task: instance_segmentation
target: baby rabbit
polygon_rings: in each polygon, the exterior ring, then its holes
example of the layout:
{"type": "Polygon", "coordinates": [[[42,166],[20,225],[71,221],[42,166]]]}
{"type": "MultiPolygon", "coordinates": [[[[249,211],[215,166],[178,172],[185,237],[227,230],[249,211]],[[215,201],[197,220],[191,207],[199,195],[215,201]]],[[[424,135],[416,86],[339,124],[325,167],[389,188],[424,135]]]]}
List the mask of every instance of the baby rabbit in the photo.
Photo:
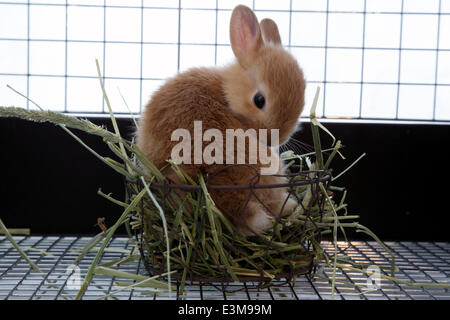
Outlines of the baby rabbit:
{"type": "MultiPolygon", "coordinates": [[[[177,141],[171,141],[172,132],[179,128],[187,129],[194,137],[194,121],[202,121],[203,130],[216,129],[225,135],[226,129],[256,129],[279,129],[279,144],[285,143],[294,131],[303,108],[305,84],[303,73],[297,62],[282,46],[277,26],[271,19],[264,19],[259,23],[254,13],[246,6],[240,5],[233,10],[230,25],[230,34],[231,46],[237,62],[223,68],[194,68],[169,79],[152,97],[142,114],[136,136],[137,145],[158,168],[165,166],[177,141]]],[[[250,190],[210,190],[211,195],[217,206],[233,224],[241,234],[246,236],[262,234],[271,227],[274,219],[291,213],[297,204],[295,200],[288,198],[287,188],[270,188],[268,189],[254,189],[254,195],[250,195],[250,190]]],[[[265,166],[259,160],[251,166],[231,166],[215,174],[217,170],[225,168],[226,164],[197,164],[193,163],[180,165],[187,174],[196,181],[199,172],[208,177],[210,185],[248,185],[254,182],[255,168],[259,171],[265,166]]],[[[286,178],[269,175],[261,175],[258,184],[278,184],[287,182],[286,178]]],[[[278,160],[278,155],[270,149],[277,146],[274,141],[269,141],[264,147],[270,155],[278,160]]],[[[180,182],[172,170],[163,173],[173,181],[180,182]]],[[[283,168],[281,164],[277,167],[278,174],[283,174],[283,168]]],[[[224,145],[223,154],[227,154],[224,145]]],[[[208,144],[203,141],[203,148],[208,144]]]]}

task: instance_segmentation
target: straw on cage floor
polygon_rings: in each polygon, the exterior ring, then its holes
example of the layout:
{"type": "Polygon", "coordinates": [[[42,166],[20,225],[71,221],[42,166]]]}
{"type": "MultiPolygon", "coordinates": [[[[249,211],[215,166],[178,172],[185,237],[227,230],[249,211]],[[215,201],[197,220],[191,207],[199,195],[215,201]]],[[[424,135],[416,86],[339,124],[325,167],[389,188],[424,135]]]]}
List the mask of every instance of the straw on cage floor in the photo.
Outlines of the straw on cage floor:
{"type": "MultiPolygon", "coordinates": [[[[35,236],[14,236],[20,246],[47,251],[53,256],[42,255],[37,251],[28,251],[29,256],[44,273],[34,273],[15,250],[10,247],[9,242],[5,237],[0,237],[0,299],[59,299],[74,299],[77,291],[67,287],[69,276],[66,272],[67,268],[78,253],[72,250],[81,249],[91,238],[85,237],[35,236]]],[[[210,299],[274,300],[311,299],[309,300],[331,299],[331,286],[330,281],[318,278],[299,277],[293,286],[272,287],[263,289],[259,288],[253,282],[229,284],[225,291],[220,282],[215,287],[195,282],[186,286],[186,295],[177,298],[212,300],[210,299]]],[[[416,242],[387,242],[387,246],[395,254],[399,268],[395,276],[411,282],[450,283],[450,243],[416,242]]],[[[354,299],[411,300],[423,300],[450,299],[450,290],[440,288],[416,288],[383,280],[379,289],[368,292],[366,285],[368,277],[363,274],[345,270],[337,274],[337,279],[347,281],[351,284],[337,284],[335,298],[346,300],[354,299]],[[360,286],[359,290],[355,284],[360,286]]],[[[372,264],[386,263],[383,249],[376,242],[354,241],[349,243],[339,242],[339,248],[347,248],[346,252],[357,262],[372,264]]],[[[81,299],[98,299],[120,288],[115,286],[115,281],[131,281],[127,279],[113,278],[101,275],[96,275],[81,299]]],[[[125,257],[133,246],[126,237],[114,237],[109,245],[111,249],[103,254],[100,264],[125,257]]],[[[144,289],[135,288],[116,293],[106,299],[169,299],[167,292],[155,293],[144,289]]],[[[119,270],[137,274],[144,274],[143,265],[139,260],[132,263],[120,265],[119,270]]],[[[95,252],[90,252],[79,263],[83,275],[95,256],[95,252]]],[[[324,248],[332,252],[333,246],[332,242],[323,242],[324,248]]],[[[328,268],[324,268],[325,273],[333,272],[328,268]]]]}
{"type": "MultiPolygon", "coordinates": [[[[166,201],[166,212],[160,207],[165,197],[164,189],[150,191],[154,185],[165,181],[164,176],[143,154],[135,144],[122,138],[103,85],[99,66],[97,61],[98,78],[111,116],[114,132],[109,131],[90,122],[43,110],[40,106],[20,93],[42,111],[27,110],[11,107],[0,107],[0,117],[16,117],[39,122],[52,122],[58,125],[100,160],[130,181],[137,181],[125,200],[115,199],[99,190],[100,195],[123,207],[124,211],[113,226],[89,240],[71,263],[78,265],[91,250],[97,251],[86,273],[76,298],[81,298],[92,283],[94,277],[100,275],[133,279],[138,283],[118,282],[120,292],[129,289],[137,290],[143,288],[155,292],[167,289],[170,297],[176,292],[177,296],[185,294],[188,276],[193,274],[209,276],[207,285],[214,284],[215,278],[227,286],[240,281],[239,275],[250,276],[259,281],[258,288],[276,284],[277,275],[288,279],[286,285],[291,287],[295,284],[298,267],[306,269],[307,279],[320,263],[331,269],[331,273],[319,271],[312,274],[331,283],[331,298],[339,296],[339,285],[349,285],[359,289],[358,285],[340,278],[345,269],[367,276],[375,275],[369,264],[353,260],[339,245],[338,232],[348,244],[345,229],[351,228],[374,239],[389,259],[377,264],[377,268],[390,271],[389,275],[380,274],[381,279],[414,287],[425,286],[437,289],[446,289],[450,287],[450,283],[415,283],[395,277],[396,267],[394,254],[373,232],[358,223],[358,216],[347,215],[347,207],[345,203],[346,189],[330,185],[362,158],[364,154],[345,170],[331,178],[330,163],[336,155],[340,155],[341,143],[316,119],[315,112],[319,94],[317,90],[311,110],[311,126],[315,150],[309,154],[296,154],[289,152],[280,155],[288,162],[287,167],[298,161],[300,173],[305,172],[308,177],[312,172],[318,176],[304,189],[291,186],[290,192],[295,195],[299,204],[295,212],[285,219],[276,219],[271,233],[248,239],[239,235],[210,197],[207,179],[199,175],[199,181],[192,181],[176,164],[168,163],[185,183],[199,187],[197,196],[190,194],[173,205],[166,201]],[[100,264],[103,253],[114,251],[109,242],[119,226],[125,226],[134,245],[128,256],[106,263],[100,264]],[[73,128],[101,137],[115,155],[121,162],[100,155],[86,145],[73,132],[73,128]],[[150,277],[137,275],[131,272],[125,273],[113,268],[128,263],[132,263],[143,257],[150,277]],[[320,139],[319,128],[334,138],[331,148],[323,149],[320,139]],[[321,243],[321,237],[329,233],[333,239],[331,248],[325,248],[321,243]],[[192,222],[182,205],[186,198],[194,209],[192,222]],[[204,232],[196,232],[198,222],[203,219],[201,227],[204,232]],[[173,278],[179,279],[176,286],[171,282],[173,278]],[[329,174],[328,180],[320,180],[329,174]],[[239,251],[235,247],[236,242],[240,247],[239,251]],[[133,230],[141,231],[133,235],[133,230]],[[151,257],[146,261],[146,253],[151,257]],[[201,247],[194,248],[200,242],[201,247]],[[341,197],[334,197],[337,192],[341,197]]],[[[18,246],[2,222],[0,226],[13,246],[35,271],[40,270],[26,255],[23,246],[18,246]]],[[[108,293],[105,298],[115,294],[114,290],[108,293]]]]}

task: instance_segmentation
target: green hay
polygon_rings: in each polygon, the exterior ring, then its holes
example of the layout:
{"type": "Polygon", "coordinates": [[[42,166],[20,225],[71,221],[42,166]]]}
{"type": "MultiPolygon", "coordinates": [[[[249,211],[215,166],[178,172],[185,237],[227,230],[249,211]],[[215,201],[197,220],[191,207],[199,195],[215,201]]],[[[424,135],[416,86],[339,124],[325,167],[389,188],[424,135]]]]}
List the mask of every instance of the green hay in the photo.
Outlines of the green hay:
{"type": "MultiPolygon", "coordinates": [[[[0,107],[0,117],[14,117],[39,122],[50,122],[58,125],[101,161],[135,183],[127,182],[128,195],[126,200],[119,200],[99,190],[100,195],[122,207],[124,211],[112,227],[94,237],[81,251],[74,263],[78,263],[89,251],[97,252],[75,299],[80,299],[95,274],[126,277],[139,282],[129,285],[121,283],[121,290],[142,286],[160,290],[164,288],[172,292],[171,275],[180,281],[179,294],[183,294],[186,281],[198,277],[214,280],[240,281],[241,277],[254,278],[256,282],[262,279],[269,285],[271,280],[290,272],[293,276],[298,271],[309,270],[311,266],[322,264],[333,269],[331,280],[333,297],[335,290],[337,269],[346,269],[372,275],[366,269],[369,265],[356,264],[338,250],[337,242],[339,233],[347,241],[345,230],[352,229],[368,235],[378,242],[391,257],[391,265],[378,267],[391,270],[391,276],[380,275],[385,279],[412,286],[433,287],[437,284],[405,282],[395,278],[395,257],[373,232],[358,223],[358,215],[348,215],[345,200],[347,192],[344,188],[320,184],[315,186],[303,185],[295,186],[294,191],[301,203],[290,217],[283,218],[273,233],[246,238],[239,234],[214,203],[202,176],[198,176],[198,182],[192,181],[180,168],[169,162],[166,168],[173,168],[185,184],[199,186],[197,190],[187,192],[183,197],[173,194],[173,201],[164,201],[164,191],[153,185],[164,182],[164,170],[160,171],[149,161],[134,143],[121,137],[101,81],[100,82],[114,126],[115,132],[111,132],[88,121],[48,111],[37,111],[11,107],[0,107]],[[99,266],[100,258],[116,230],[123,225],[129,233],[130,239],[136,243],[127,257],[99,266]],[[140,245],[145,253],[145,258],[157,272],[150,277],[145,277],[126,274],[110,267],[135,260],[140,256],[136,253],[140,245]],[[89,147],[73,133],[72,128],[101,137],[121,162],[101,155],[89,147]],[[331,233],[335,251],[328,255],[320,244],[320,237],[331,233]],[[166,277],[168,282],[155,280],[160,277],[166,277]],[[305,247],[305,242],[311,242],[312,248],[305,247]],[[331,198],[328,190],[333,190],[334,194],[331,198]],[[132,236],[137,232],[137,242],[132,236]],[[192,210],[185,210],[187,204],[192,210]]],[[[315,152],[297,155],[292,152],[283,153],[280,157],[288,162],[287,167],[291,167],[295,160],[308,165],[310,169],[324,170],[320,176],[333,172],[330,168],[333,158],[340,153],[342,146],[316,119],[315,112],[319,91],[317,91],[311,111],[311,123],[315,152]],[[334,138],[332,148],[323,149],[320,139],[319,128],[334,138]]],[[[450,288],[450,284],[438,284],[441,287],[450,288]]],[[[36,103],[26,97],[33,104],[42,110],[36,103]]],[[[348,171],[344,170],[335,179],[348,171]]]]}
{"type": "Polygon", "coordinates": [[[25,251],[25,249],[18,245],[7,228],[6,227],[1,219],[0,220],[0,229],[1,233],[5,235],[6,237],[10,242],[12,247],[13,247],[18,251],[22,258],[26,260],[28,264],[32,267],[34,271],[41,273],[41,271],[30,259],[26,254],[24,251],[25,251]]]}

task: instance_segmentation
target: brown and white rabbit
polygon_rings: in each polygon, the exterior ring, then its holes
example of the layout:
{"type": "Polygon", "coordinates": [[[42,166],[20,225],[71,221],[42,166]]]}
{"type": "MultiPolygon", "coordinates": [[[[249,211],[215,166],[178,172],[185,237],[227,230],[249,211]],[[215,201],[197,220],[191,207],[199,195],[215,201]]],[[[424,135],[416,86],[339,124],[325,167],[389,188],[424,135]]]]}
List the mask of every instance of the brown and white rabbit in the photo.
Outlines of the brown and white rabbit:
{"type": "MultiPolygon", "coordinates": [[[[230,25],[230,37],[232,50],[237,59],[235,63],[223,68],[193,68],[170,79],[153,94],[140,119],[137,134],[137,144],[148,158],[159,168],[165,166],[177,141],[171,141],[172,132],[179,128],[188,129],[193,137],[194,121],[202,121],[203,130],[214,128],[225,134],[226,129],[279,129],[280,144],[286,142],[295,129],[304,104],[305,80],[301,69],[295,59],[282,46],[277,26],[271,19],[265,19],[259,24],[255,15],[248,7],[240,5],[233,10],[230,25]]],[[[248,200],[250,190],[211,190],[211,195],[217,206],[243,235],[263,234],[272,224],[274,215],[289,215],[298,203],[292,199],[286,200],[288,196],[286,188],[271,188],[269,189],[255,189],[255,193],[264,205],[253,196],[248,200]]],[[[255,170],[247,166],[234,166],[211,176],[210,185],[248,185],[255,174],[255,170]]],[[[182,164],[183,169],[196,180],[199,172],[206,176],[225,166],[224,164],[206,164],[182,164]]],[[[261,175],[259,184],[286,183],[286,178],[269,175],[261,175]]],[[[171,179],[177,181],[176,174],[166,173],[171,179]]],[[[253,166],[260,170],[263,166],[259,162],[253,166]]],[[[278,173],[283,173],[283,168],[280,163],[278,173]]],[[[203,148],[209,143],[204,142],[203,148]]]]}

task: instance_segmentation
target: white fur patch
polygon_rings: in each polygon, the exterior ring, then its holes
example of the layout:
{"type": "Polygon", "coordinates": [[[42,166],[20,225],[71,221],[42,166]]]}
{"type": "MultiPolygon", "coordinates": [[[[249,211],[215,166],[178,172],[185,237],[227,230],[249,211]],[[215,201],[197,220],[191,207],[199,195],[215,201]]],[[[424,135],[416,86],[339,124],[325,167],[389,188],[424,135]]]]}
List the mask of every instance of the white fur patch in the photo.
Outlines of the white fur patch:
{"type": "Polygon", "coordinates": [[[266,231],[271,227],[272,227],[273,222],[273,218],[271,217],[261,208],[259,212],[255,214],[249,223],[249,228],[254,232],[258,234],[262,234],[266,231]]]}

